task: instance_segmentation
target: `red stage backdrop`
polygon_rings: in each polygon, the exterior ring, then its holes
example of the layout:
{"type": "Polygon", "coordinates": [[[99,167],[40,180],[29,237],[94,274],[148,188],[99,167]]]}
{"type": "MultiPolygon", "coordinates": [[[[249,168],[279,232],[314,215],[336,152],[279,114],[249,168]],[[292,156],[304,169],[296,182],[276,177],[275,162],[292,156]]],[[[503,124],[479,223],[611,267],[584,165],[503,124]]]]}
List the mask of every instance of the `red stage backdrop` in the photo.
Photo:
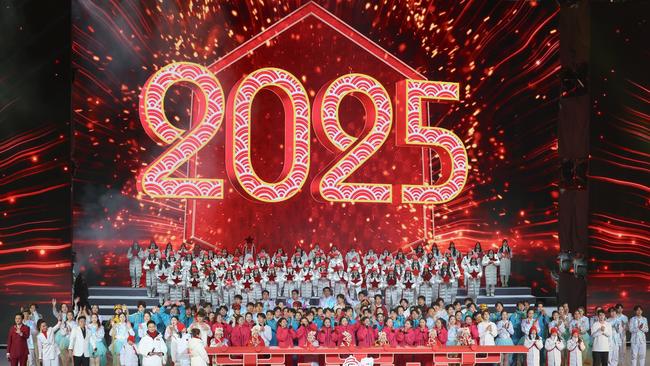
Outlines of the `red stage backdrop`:
{"type": "Polygon", "coordinates": [[[75,3],[73,18],[73,61],[78,70],[73,93],[75,182],[74,245],[78,269],[86,271],[90,284],[127,284],[125,251],[132,241],[180,244],[184,239],[204,247],[235,249],[249,235],[268,250],[314,245],[398,250],[425,238],[445,249],[451,239],[464,251],[479,240],[485,249],[498,246],[507,237],[514,249],[514,281],[531,284],[539,295],[553,293],[552,274],[558,249],[556,230],[557,196],[556,121],[559,84],[555,75],[559,68],[555,5],[521,2],[448,4],[413,8],[409,2],[372,3],[352,2],[330,6],[329,2],[204,3],[132,1],[104,5],[91,1],[75,3]],[[410,195],[408,185],[454,183],[423,198],[410,195]],[[428,86],[439,99],[424,102],[420,120],[417,100],[406,97],[428,86]],[[200,182],[191,193],[173,188],[180,180],[200,182]],[[439,144],[455,147],[452,154],[430,142],[440,133],[439,144]],[[170,83],[166,78],[184,74],[185,85],[170,83]],[[155,185],[168,169],[174,181],[155,185]],[[255,89],[279,74],[274,86],[255,89]],[[421,137],[416,132],[419,122],[426,126],[421,137]],[[278,188],[256,187],[263,180],[278,188]],[[351,171],[347,179],[336,175],[337,171],[351,171]],[[340,181],[348,185],[337,190],[340,181]]]}

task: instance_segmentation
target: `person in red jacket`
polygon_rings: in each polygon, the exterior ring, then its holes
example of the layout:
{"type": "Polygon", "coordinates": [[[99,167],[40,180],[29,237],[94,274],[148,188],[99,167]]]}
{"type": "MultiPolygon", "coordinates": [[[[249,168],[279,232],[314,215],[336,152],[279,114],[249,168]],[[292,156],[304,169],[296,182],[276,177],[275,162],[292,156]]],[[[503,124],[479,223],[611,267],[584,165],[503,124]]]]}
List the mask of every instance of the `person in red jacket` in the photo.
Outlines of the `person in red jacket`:
{"type": "Polygon", "coordinates": [[[278,322],[278,327],[276,331],[276,336],[278,343],[278,347],[285,348],[292,347],[294,343],[295,333],[293,329],[289,327],[286,318],[281,318],[278,322]]]}
{"type": "Polygon", "coordinates": [[[356,332],[358,345],[360,347],[371,347],[375,345],[375,340],[377,339],[377,335],[378,331],[370,325],[370,318],[364,316],[361,320],[362,324],[356,332]]]}
{"type": "Polygon", "coordinates": [[[408,347],[417,345],[417,332],[412,327],[411,322],[407,320],[404,324],[404,327],[398,331],[397,336],[398,345],[408,347]]]}
{"type": "Polygon", "coordinates": [[[24,317],[22,313],[17,313],[15,316],[15,325],[10,327],[7,338],[7,357],[11,365],[12,366],[26,366],[29,353],[27,342],[30,336],[30,328],[23,324],[24,317]]]}
{"type": "Polygon", "coordinates": [[[437,335],[438,344],[442,346],[446,346],[448,338],[448,333],[444,319],[439,318],[435,322],[435,327],[437,335]]]}
{"type": "Polygon", "coordinates": [[[418,326],[419,325],[416,331],[416,345],[419,346],[423,346],[427,345],[428,340],[429,336],[429,330],[427,326],[426,321],[425,319],[421,319],[420,318],[418,326]]]}
{"type": "Polygon", "coordinates": [[[216,334],[216,330],[217,328],[221,328],[223,333],[223,337],[227,339],[230,339],[230,335],[232,331],[233,327],[229,324],[223,320],[223,315],[217,312],[214,323],[211,328],[213,334],[216,334]]]}
{"type": "Polygon", "coordinates": [[[295,335],[298,341],[298,347],[306,347],[308,342],[307,341],[307,336],[310,331],[317,332],[317,326],[309,321],[306,317],[302,317],[300,321],[300,327],[296,330],[295,335]]]}
{"type": "Polygon", "coordinates": [[[249,326],[245,323],[245,319],[243,316],[239,316],[235,318],[236,320],[236,324],[233,328],[230,335],[230,342],[232,346],[245,346],[248,344],[251,334],[251,330],[249,326]]]}
{"type": "Polygon", "coordinates": [[[358,328],[359,323],[358,322],[354,324],[349,324],[349,319],[346,317],[342,317],[340,323],[340,325],[336,326],[335,330],[337,335],[337,346],[345,346],[356,345],[356,331],[358,328]],[[346,344],[346,334],[349,334],[350,340],[350,345],[346,344]]]}
{"type": "Polygon", "coordinates": [[[385,325],[382,330],[386,335],[388,345],[394,347],[398,345],[397,336],[399,331],[393,328],[394,325],[393,320],[394,319],[388,318],[385,323],[385,325]]]}
{"type": "Polygon", "coordinates": [[[330,318],[324,318],[323,325],[318,333],[318,340],[321,347],[336,347],[337,335],[332,326],[330,318]]]}

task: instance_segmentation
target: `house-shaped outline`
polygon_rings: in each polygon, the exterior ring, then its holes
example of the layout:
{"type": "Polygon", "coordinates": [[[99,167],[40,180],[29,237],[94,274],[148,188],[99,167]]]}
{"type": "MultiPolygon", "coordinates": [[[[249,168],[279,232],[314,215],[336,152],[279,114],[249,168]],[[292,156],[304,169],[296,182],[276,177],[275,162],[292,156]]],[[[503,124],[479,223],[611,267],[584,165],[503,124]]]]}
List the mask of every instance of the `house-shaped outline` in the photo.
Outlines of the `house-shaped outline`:
{"type": "MultiPolygon", "coordinates": [[[[427,80],[424,76],[395,56],[382,48],[364,35],[335,16],[324,8],[314,2],[310,1],[234,49],[208,66],[209,70],[216,74],[243,58],[258,48],[263,46],[270,40],[278,36],[309,17],[313,16],[387,65],[405,77],[410,79],[427,80]]],[[[215,245],[195,236],[195,224],[196,200],[189,200],[185,206],[184,232],[182,237],[210,246],[215,245]]],[[[428,216],[426,206],[423,206],[423,231],[427,233],[428,220],[433,226],[433,205],[428,216]]],[[[427,169],[426,162],[431,160],[424,154],[430,154],[430,150],[422,147],[422,157],[423,173],[427,169]]],[[[188,176],[196,176],[190,172],[195,168],[194,160],[196,156],[190,162],[188,169],[188,176]]],[[[434,178],[429,176],[429,182],[434,178]]]]}

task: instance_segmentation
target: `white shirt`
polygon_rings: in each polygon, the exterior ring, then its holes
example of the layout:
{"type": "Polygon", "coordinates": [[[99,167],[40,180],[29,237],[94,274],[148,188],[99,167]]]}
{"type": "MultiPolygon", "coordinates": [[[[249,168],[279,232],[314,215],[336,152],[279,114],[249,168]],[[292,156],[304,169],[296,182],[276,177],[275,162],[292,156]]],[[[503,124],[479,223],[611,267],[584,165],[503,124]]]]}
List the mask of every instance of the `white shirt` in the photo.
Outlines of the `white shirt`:
{"type": "Polygon", "coordinates": [[[122,348],[120,352],[120,366],[138,366],[138,358],[137,351],[135,345],[131,345],[127,343],[125,343],[122,348]]]}
{"type": "Polygon", "coordinates": [[[495,345],[495,338],[498,334],[497,327],[493,322],[487,322],[483,321],[477,325],[478,330],[480,339],[480,345],[495,345]],[[492,327],[489,329],[488,331],[488,327],[492,327]]]}
{"type": "Polygon", "coordinates": [[[610,323],[606,321],[601,322],[597,321],[592,325],[591,330],[591,334],[593,341],[592,351],[597,352],[609,352],[610,348],[610,338],[612,335],[612,328],[610,323]],[[601,327],[604,327],[604,331],[601,331],[601,327]]]}
{"type": "Polygon", "coordinates": [[[89,340],[90,342],[90,332],[86,327],[85,331],[87,335],[84,337],[80,327],[76,326],[72,331],[70,337],[70,341],[68,349],[73,351],[73,355],[77,357],[90,357],[89,340]]]}
{"type": "Polygon", "coordinates": [[[631,335],[631,344],[645,345],[646,341],[646,334],[644,334],[648,332],[648,322],[646,318],[642,316],[641,317],[635,316],[629,319],[629,328],[631,335]]]}
{"type": "Polygon", "coordinates": [[[140,341],[138,345],[138,353],[143,356],[142,361],[142,366],[163,366],[163,360],[166,359],[167,349],[166,344],[161,334],[157,334],[156,338],[152,338],[147,333],[140,341]],[[164,354],[162,357],[157,355],[149,355],[150,352],[161,352],[164,354]]]}
{"type": "Polygon", "coordinates": [[[40,331],[37,337],[38,345],[39,357],[38,355],[39,360],[52,360],[57,359],[60,353],[60,350],[57,344],[55,343],[54,334],[60,327],[60,322],[54,327],[50,328],[46,331],[47,336],[40,331]]]}
{"type": "Polygon", "coordinates": [[[209,359],[203,343],[201,339],[195,338],[191,338],[188,343],[188,349],[191,357],[190,362],[191,360],[191,366],[205,366],[209,364],[209,359]]]}

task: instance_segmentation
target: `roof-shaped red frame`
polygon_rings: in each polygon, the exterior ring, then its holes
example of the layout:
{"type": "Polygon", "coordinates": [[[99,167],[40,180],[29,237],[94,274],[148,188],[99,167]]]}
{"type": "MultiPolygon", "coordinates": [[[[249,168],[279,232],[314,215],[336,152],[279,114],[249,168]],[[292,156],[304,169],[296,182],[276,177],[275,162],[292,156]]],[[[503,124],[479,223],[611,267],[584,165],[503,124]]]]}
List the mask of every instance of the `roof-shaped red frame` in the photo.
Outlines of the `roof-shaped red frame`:
{"type": "Polygon", "coordinates": [[[407,78],[423,80],[426,78],[401,60],[388,52],[356,30],[319,5],[313,2],[309,2],[294,11],[262,32],[242,44],[215,62],[209,65],[209,69],[216,73],[226,68],[253,51],[292,27],[303,20],[311,16],[315,17],[345,37],[361,47],[380,60],[407,78]]]}

